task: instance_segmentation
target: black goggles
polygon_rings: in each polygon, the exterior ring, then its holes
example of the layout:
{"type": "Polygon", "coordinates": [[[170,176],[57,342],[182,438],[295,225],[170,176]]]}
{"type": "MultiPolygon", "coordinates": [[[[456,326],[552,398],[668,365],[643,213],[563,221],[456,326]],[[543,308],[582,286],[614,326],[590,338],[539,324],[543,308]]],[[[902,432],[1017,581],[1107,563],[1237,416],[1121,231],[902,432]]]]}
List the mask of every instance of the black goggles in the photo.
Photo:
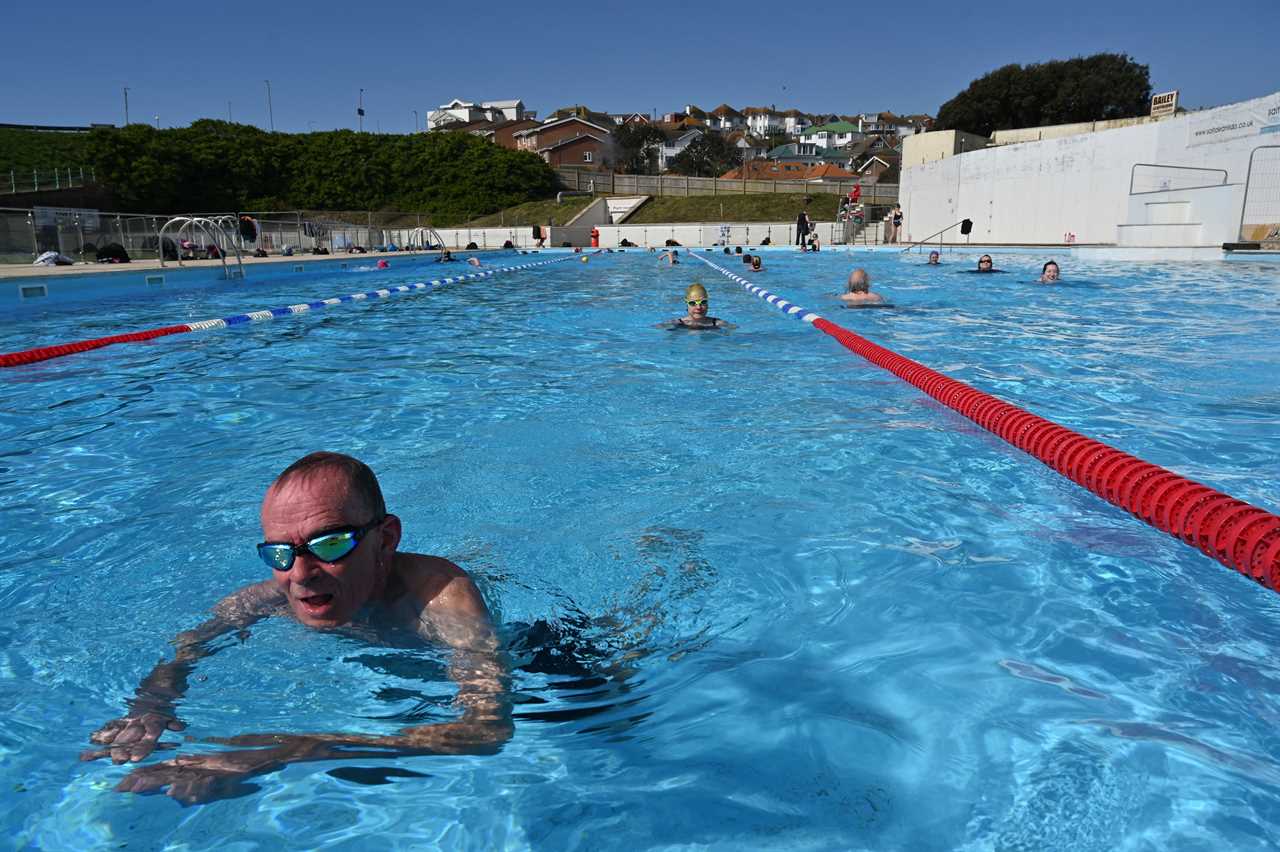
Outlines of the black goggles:
{"type": "Polygon", "coordinates": [[[264,542],[257,545],[257,552],[262,561],[273,570],[282,572],[290,570],[297,555],[309,553],[325,563],[335,563],[355,550],[366,533],[378,526],[385,519],[385,515],[361,527],[343,527],[325,531],[300,545],[278,542],[264,542]]]}

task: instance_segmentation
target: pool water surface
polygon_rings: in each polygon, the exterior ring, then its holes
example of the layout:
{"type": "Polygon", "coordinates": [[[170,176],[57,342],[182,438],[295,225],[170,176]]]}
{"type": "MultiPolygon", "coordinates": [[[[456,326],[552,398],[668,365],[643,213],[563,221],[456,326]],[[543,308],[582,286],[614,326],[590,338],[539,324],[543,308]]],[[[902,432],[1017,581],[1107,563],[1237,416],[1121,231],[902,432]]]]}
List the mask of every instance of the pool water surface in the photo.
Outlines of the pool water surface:
{"type": "MultiPolygon", "coordinates": [[[[1280,597],[1112,507],[801,322],[785,317],[702,263],[661,266],[647,252],[606,255],[248,326],[116,346],[0,373],[0,569],[3,829],[18,848],[128,848],[787,849],[1268,849],[1280,844],[1280,597]],[[130,768],[77,760],[93,730],[121,713],[139,680],[225,593],[266,576],[253,550],[263,489],[292,460],[319,448],[354,454],[374,468],[411,551],[447,556],[475,575],[512,649],[515,735],[499,754],[299,763],[257,778],[247,795],[184,809],[167,797],[113,793],[130,768]],[[697,279],[710,291],[711,311],[737,328],[696,334],[653,327],[684,312],[683,289],[697,279]]],[[[1044,256],[997,254],[1006,275],[968,275],[978,252],[948,254],[936,269],[915,254],[773,252],[749,279],[882,345],[1054,421],[1274,512],[1280,485],[1280,275],[1274,265],[1215,262],[1141,265],[1060,257],[1065,281],[1053,288],[1033,284],[1044,256]],[[835,297],[852,265],[864,265],[895,310],[847,311],[835,297]]],[[[200,740],[263,731],[388,733],[453,715],[446,653],[351,630],[319,632],[271,619],[200,663],[180,710],[192,742],[171,733],[179,754],[221,749],[200,740]]],[[[0,352],[203,319],[437,277],[426,265],[254,282],[0,319],[0,352]]]]}

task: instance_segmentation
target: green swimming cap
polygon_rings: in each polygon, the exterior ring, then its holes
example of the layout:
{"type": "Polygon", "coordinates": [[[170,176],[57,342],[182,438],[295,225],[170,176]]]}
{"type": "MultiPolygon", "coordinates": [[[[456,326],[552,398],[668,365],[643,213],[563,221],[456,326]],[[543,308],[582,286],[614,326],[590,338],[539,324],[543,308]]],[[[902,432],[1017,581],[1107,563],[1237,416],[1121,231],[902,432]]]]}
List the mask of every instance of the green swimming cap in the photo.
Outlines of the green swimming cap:
{"type": "Polygon", "coordinates": [[[697,298],[704,299],[708,298],[706,289],[699,283],[696,282],[687,288],[685,296],[686,300],[697,298]]]}

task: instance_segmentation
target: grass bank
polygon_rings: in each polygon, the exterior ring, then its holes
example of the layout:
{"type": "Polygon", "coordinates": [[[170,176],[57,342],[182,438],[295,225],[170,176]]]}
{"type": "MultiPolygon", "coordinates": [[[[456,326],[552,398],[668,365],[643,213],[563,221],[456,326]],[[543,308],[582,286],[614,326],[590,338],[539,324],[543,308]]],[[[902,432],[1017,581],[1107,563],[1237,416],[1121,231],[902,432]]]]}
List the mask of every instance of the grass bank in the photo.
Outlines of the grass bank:
{"type": "Polygon", "coordinates": [[[491,227],[530,226],[536,224],[544,225],[549,222],[554,225],[564,225],[593,201],[592,197],[580,196],[573,196],[564,199],[563,203],[557,203],[555,198],[525,203],[471,220],[468,225],[472,227],[491,227]]]}
{"type": "Polygon", "coordinates": [[[813,195],[806,206],[804,195],[774,194],[755,194],[679,197],[667,196],[655,197],[646,202],[625,224],[635,224],[711,222],[793,222],[802,209],[807,209],[811,218],[817,221],[833,221],[836,217],[840,197],[833,195],[813,195]]]}

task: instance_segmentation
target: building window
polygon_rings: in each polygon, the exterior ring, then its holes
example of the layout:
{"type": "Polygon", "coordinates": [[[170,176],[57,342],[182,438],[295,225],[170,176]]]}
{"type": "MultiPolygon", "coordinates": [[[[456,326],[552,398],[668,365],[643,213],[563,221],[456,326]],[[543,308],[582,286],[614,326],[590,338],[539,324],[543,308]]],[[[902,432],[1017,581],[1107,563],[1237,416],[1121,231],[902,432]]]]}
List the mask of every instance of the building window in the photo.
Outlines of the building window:
{"type": "Polygon", "coordinates": [[[583,155],[584,162],[589,163],[593,162],[593,152],[589,151],[585,151],[583,155]]]}

